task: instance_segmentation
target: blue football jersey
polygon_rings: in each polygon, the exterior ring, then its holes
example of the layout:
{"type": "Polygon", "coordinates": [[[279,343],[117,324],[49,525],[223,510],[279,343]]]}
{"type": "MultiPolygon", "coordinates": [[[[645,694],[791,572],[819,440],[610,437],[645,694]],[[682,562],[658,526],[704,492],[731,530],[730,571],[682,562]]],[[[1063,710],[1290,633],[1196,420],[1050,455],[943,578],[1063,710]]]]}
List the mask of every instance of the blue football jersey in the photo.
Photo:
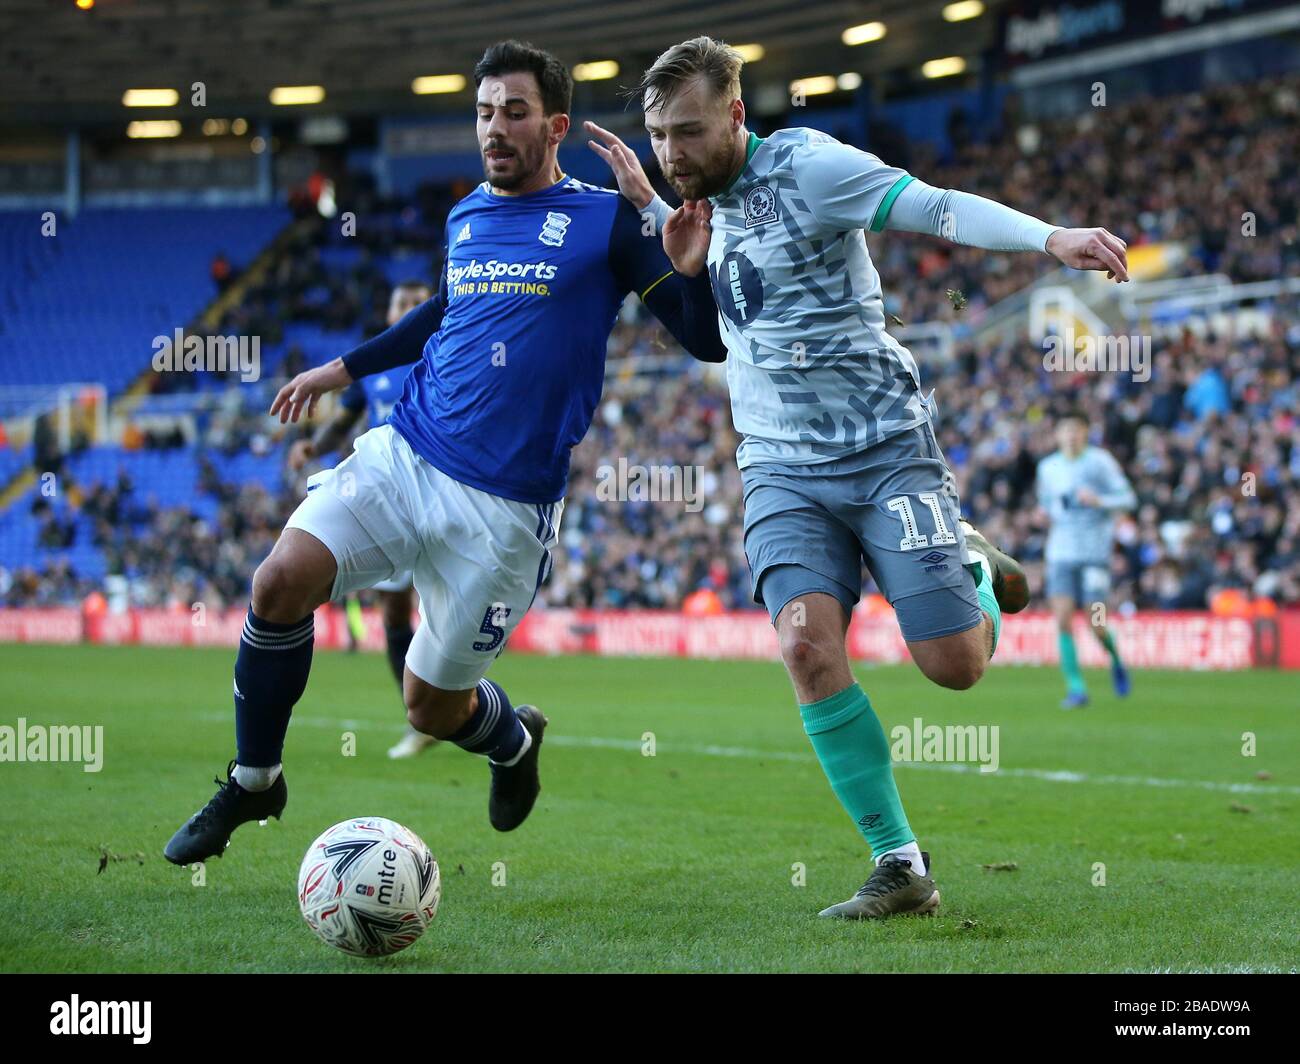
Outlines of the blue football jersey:
{"type": "Polygon", "coordinates": [[[440,284],[443,320],[410,373],[389,421],[422,458],[458,481],[502,497],[530,503],[553,503],[565,494],[570,451],[585,435],[602,391],[608,338],[625,295],[633,290],[642,296],[673,273],[656,233],[621,194],[566,177],[547,189],[521,196],[498,196],[485,182],[452,209],[447,219],[447,254],[440,284]]]}

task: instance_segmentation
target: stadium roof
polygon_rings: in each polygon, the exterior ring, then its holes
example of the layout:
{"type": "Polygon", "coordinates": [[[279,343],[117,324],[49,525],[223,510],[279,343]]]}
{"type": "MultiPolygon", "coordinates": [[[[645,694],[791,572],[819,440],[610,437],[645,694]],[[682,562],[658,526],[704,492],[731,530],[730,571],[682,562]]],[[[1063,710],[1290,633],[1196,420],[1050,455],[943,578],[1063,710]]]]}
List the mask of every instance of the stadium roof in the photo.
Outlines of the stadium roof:
{"type": "Polygon", "coordinates": [[[623,68],[614,80],[584,85],[592,101],[635,81],[646,64],[671,43],[706,32],[735,44],[761,44],[766,56],[748,69],[747,84],[786,85],[791,78],[855,71],[865,77],[949,55],[974,57],[992,41],[1000,0],[987,0],[985,13],[969,22],[947,22],[940,16],[947,0],[836,0],[832,2],[769,0],[497,0],[94,0],[90,10],[80,10],[74,0],[7,0],[0,9],[0,115],[12,122],[99,120],[123,117],[122,95],[127,89],[171,87],[186,106],[193,82],[206,84],[208,108],[238,107],[248,115],[284,111],[269,104],[268,93],[275,86],[323,85],[328,96],[319,109],[344,113],[407,108],[425,110],[464,106],[465,98],[414,96],[410,84],[418,76],[457,73],[468,76],[487,43],[514,36],[550,49],[568,63],[613,59],[623,68]],[[851,48],[840,41],[845,28],[878,20],[889,30],[882,40],[851,48]]]}

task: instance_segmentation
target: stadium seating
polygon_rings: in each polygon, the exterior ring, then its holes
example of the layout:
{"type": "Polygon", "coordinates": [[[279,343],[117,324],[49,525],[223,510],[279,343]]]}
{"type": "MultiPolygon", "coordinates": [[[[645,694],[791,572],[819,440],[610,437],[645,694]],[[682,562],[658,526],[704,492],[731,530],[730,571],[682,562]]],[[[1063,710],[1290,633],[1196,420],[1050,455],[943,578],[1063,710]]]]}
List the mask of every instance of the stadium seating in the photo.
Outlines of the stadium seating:
{"type": "Polygon", "coordinates": [[[41,216],[35,212],[0,212],[0,345],[3,352],[4,385],[20,385],[91,381],[102,382],[115,395],[150,365],[153,338],[186,326],[217,294],[209,272],[211,260],[221,250],[238,269],[247,266],[289,218],[284,208],[262,208],[165,209],[145,214],[131,210],[87,210],[75,218],[56,216],[56,235],[43,237],[41,216]]]}
{"type": "MultiPolygon", "coordinates": [[[[1116,374],[1044,374],[1041,351],[1023,338],[967,339],[981,314],[1053,268],[1045,257],[999,255],[905,234],[870,237],[889,307],[909,323],[941,319],[957,325],[958,347],[950,363],[922,362],[923,385],[937,390],[942,445],[956,474],[965,512],[1037,574],[1043,539],[1031,487],[1035,460],[1051,449],[1050,414],[1068,404],[1086,408],[1100,437],[1126,467],[1139,495],[1139,510],[1123,522],[1113,576],[1121,605],[1202,608],[1223,588],[1241,588],[1285,602],[1300,602],[1300,511],[1286,505],[1300,484],[1300,329],[1279,327],[1266,337],[1194,336],[1157,340],[1152,380],[1138,389],[1116,374]],[[1233,494],[1245,472],[1257,476],[1259,495],[1233,494]],[[969,297],[960,311],[948,291],[969,297]]],[[[541,600],[552,605],[674,607],[703,586],[730,608],[751,606],[741,530],[742,502],[727,395],[723,383],[680,355],[666,360],[663,330],[640,313],[617,327],[610,343],[611,374],[591,431],[574,453],[570,491],[554,572],[541,600]],[[704,509],[599,501],[594,496],[598,473],[615,455],[632,462],[698,466],[707,489],[704,509]],[[664,376],[648,390],[623,368],[653,354],[664,376]]],[[[1204,189],[1223,189],[1221,210],[1236,211],[1233,175],[1249,165],[1266,188],[1256,203],[1295,203],[1286,186],[1300,166],[1300,124],[1285,121],[1300,82],[1295,78],[1128,105],[1097,128],[1086,117],[1043,125],[1037,152],[1025,152],[1012,134],[962,150],[950,164],[914,167],[931,184],[984,193],[1059,223],[1102,223],[1135,244],[1173,240],[1187,245],[1178,272],[1219,271],[1237,282],[1300,274],[1300,245],[1281,224],[1261,225],[1257,236],[1217,242],[1205,215],[1204,189]],[[1140,181],[1129,180],[1127,153],[1111,142],[1131,129],[1168,149],[1147,157],[1140,181]],[[1221,139],[1228,112],[1250,160],[1192,148],[1221,139]],[[1080,177],[1076,170],[1091,144],[1103,173],[1080,177]]],[[[212,295],[207,260],[219,246],[240,263],[252,257],[282,220],[272,211],[175,212],[136,235],[130,270],[114,260],[130,212],[90,213],[69,226],[77,241],[58,253],[25,221],[0,214],[0,262],[6,263],[4,303],[23,312],[2,341],[19,340],[21,380],[107,379],[118,389],[144,364],[124,337],[151,334],[191,315],[212,295]],[[83,292],[90,307],[74,329],[59,309],[64,291],[83,292]]],[[[425,218],[409,203],[379,210],[363,241],[349,241],[323,221],[227,319],[228,326],[279,336],[263,347],[264,373],[269,378],[332,359],[381,327],[388,285],[411,276],[429,277],[442,217],[425,218]]],[[[283,479],[277,450],[227,457],[203,448],[129,453],[111,447],[76,456],[68,467],[78,482],[109,482],[123,468],[136,487],[131,497],[228,525],[253,520],[276,530],[300,497],[301,484],[283,479]],[[204,453],[218,465],[221,479],[253,488],[223,499],[197,490],[204,453]]],[[[68,601],[105,566],[79,517],[75,545],[62,553],[37,546],[28,496],[0,515],[0,568],[40,567],[65,556],[77,571],[45,594],[68,601]]],[[[239,545],[238,560],[214,578],[224,596],[236,600],[272,539],[260,534],[239,545]]],[[[169,574],[161,569],[145,580],[144,598],[165,596],[169,574]]],[[[253,411],[249,432],[278,433],[253,411]]],[[[23,459],[0,455],[0,480],[23,459]]],[[[152,530],[139,526],[130,532],[147,551],[152,530]]],[[[225,387],[187,378],[179,388],[225,387]]]]}
{"type": "MultiPolygon", "coordinates": [[[[279,494],[283,490],[284,453],[281,447],[256,455],[246,448],[228,456],[208,448],[195,446],[161,450],[127,450],[120,447],[94,447],[68,458],[55,495],[47,500],[37,485],[0,513],[0,570],[61,574],[61,580],[41,582],[42,602],[75,603],[88,582],[97,582],[112,571],[152,583],[148,590],[137,589],[137,599],[148,602],[165,601],[175,574],[172,565],[197,564],[198,560],[185,551],[191,530],[182,537],[173,536],[180,518],[201,520],[213,532],[224,525],[233,509],[279,494]],[[91,516],[90,497],[101,487],[113,497],[117,521],[101,522],[102,515],[91,516]],[[52,547],[42,539],[50,521],[71,530],[67,544],[52,547]],[[203,478],[203,461],[211,462],[220,494],[203,478]],[[128,547],[142,565],[121,564],[128,547]]],[[[231,595],[243,594],[251,569],[235,582],[231,595]]],[[[22,587],[9,593],[10,605],[20,601],[22,587]]]]}

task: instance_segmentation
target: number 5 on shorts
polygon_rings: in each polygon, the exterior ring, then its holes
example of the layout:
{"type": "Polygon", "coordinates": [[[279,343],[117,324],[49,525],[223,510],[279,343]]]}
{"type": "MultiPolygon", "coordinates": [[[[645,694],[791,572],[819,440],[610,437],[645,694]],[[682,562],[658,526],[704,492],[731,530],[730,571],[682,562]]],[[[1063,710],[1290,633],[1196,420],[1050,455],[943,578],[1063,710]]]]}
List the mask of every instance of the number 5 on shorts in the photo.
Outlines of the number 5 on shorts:
{"type": "Polygon", "coordinates": [[[496,621],[504,621],[511,614],[511,609],[500,603],[493,603],[486,611],[479,630],[480,633],[489,637],[488,641],[475,641],[472,645],[474,650],[480,652],[489,652],[497,649],[505,638],[505,630],[496,621]]]}

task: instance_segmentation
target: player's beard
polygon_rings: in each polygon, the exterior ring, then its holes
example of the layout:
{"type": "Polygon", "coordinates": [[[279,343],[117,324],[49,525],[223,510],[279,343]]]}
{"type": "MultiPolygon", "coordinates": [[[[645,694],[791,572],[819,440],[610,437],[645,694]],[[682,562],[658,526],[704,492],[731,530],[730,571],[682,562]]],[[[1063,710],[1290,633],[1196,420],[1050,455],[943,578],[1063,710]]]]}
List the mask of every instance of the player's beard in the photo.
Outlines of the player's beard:
{"type": "Polygon", "coordinates": [[[493,187],[506,191],[512,191],[532,179],[545,164],[546,143],[514,143],[491,142],[482,149],[485,176],[493,187]],[[513,157],[503,164],[492,165],[486,154],[489,149],[500,149],[513,153],[513,157]]]}
{"type": "Polygon", "coordinates": [[[702,161],[698,164],[691,160],[684,161],[685,176],[680,176],[674,166],[665,167],[665,178],[677,194],[684,200],[697,200],[716,195],[726,189],[731,181],[735,166],[734,147],[731,137],[724,135],[717,144],[711,147],[702,161]]]}

